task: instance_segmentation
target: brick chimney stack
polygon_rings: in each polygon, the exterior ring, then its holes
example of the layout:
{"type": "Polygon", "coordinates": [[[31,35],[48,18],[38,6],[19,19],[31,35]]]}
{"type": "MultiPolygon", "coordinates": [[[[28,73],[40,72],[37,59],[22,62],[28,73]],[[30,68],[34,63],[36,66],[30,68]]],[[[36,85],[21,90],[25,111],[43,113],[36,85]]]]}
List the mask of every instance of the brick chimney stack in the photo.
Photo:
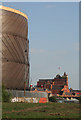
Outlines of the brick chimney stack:
{"type": "Polygon", "coordinates": [[[66,75],[66,84],[68,87],[68,75],[66,75]]]}
{"type": "Polygon", "coordinates": [[[68,86],[68,74],[67,76],[66,72],[64,72],[64,75],[66,79],[66,86],[68,86]]]}

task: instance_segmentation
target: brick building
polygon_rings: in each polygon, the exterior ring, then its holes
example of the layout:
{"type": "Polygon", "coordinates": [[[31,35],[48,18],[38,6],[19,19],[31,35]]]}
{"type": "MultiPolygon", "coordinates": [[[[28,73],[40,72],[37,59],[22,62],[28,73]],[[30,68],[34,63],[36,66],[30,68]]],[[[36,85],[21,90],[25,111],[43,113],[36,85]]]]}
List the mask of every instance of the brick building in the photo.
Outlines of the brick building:
{"type": "Polygon", "coordinates": [[[37,83],[37,87],[47,88],[48,89],[52,91],[52,94],[61,94],[65,91],[70,92],[68,86],[68,76],[64,71],[64,75],[62,76],[58,75],[60,74],[56,75],[57,76],[53,79],[39,79],[39,81],[37,83]]]}

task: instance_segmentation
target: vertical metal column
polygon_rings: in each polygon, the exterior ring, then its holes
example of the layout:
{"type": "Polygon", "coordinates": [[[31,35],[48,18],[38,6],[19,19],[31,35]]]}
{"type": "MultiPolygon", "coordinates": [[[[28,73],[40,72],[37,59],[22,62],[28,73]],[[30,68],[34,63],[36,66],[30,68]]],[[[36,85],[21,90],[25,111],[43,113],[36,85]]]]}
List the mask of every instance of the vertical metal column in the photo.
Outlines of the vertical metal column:
{"type": "Polygon", "coordinates": [[[25,54],[25,70],[24,83],[24,98],[25,96],[26,85],[27,77],[27,41],[26,39],[26,43],[25,54]]]}

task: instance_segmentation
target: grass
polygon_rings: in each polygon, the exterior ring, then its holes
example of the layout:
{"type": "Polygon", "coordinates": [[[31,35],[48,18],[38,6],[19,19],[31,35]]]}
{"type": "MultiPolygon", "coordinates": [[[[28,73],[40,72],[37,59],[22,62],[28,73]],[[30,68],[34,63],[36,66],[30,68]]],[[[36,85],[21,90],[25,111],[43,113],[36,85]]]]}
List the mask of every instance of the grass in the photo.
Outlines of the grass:
{"type": "Polygon", "coordinates": [[[79,104],[71,103],[3,103],[2,106],[2,117],[5,118],[79,118],[79,104]]]}

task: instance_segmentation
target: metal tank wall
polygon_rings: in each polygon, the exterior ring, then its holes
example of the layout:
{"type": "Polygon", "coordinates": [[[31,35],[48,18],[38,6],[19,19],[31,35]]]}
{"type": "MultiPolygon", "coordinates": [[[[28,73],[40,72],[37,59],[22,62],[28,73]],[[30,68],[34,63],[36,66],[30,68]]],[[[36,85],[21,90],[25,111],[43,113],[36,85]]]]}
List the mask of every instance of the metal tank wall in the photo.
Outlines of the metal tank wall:
{"type": "Polygon", "coordinates": [[[2,22],[2,33],[0,30],[0,34],[2,34],[2,38],[1,37],[0,39],[2,39],[2,79],[3,82],[6,86],[6,88],[13,89],[24,89],[24,81],[26,81],[26,85],[28,88],[29,82],[29,52],[29,48],[28,31],[28,20],[27,16],[23,13],[19,11],[7,7],[1,6],[0,9],[0,16],[2,12],[2,19],[1,16],[0,18],[2,22]]]}

